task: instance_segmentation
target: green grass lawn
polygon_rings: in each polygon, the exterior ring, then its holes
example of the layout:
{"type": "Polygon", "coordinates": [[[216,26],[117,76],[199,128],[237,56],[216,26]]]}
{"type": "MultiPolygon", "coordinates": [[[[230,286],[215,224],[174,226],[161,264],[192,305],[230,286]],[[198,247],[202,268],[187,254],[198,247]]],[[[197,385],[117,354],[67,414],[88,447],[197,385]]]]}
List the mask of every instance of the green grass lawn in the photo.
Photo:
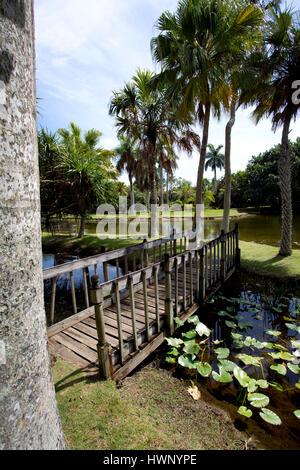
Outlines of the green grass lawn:
{"type": "Polygon", "coordinates": [[[180,450],[211,450],[215,449],[238,450],[243,449],[246,438],[235,427],[229,415],[210,402],[205,401],[206,391],[201,389],[202,396],[200,401],[194,401],[187,391],[191,384],[177,379],[165,370],[159,369],[150,365],[145,367],[131,377],[124,380],[121,387],[117,387],[114,381],[100,381],[98,376],[91,378],[58,357],[52,369],[56,392],[57,402],[68,449],[73,450],[180,450]]]}
{"type": "Polygon", "coordinates": [[[246,242],[240,241],[241,253],[241,265],[243,269],[258,274],[271,277],[280,278],[290,278],[300,279],[300,250],[293,250],[292,256],[286,257],[278,256],[279,248],[267,245],[260,244],[252,242],[246,242]]]}

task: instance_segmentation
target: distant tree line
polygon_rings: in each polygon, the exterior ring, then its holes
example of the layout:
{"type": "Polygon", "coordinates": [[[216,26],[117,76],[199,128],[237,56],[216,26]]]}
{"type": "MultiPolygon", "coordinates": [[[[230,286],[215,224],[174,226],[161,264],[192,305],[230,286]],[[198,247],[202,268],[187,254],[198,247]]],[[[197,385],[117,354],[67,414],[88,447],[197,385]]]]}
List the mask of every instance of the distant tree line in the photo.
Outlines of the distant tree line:
{"type": "MultiPolygon", "coordinates": [[[[270,206],[274,212],[280,213],[281,201],[281,197],[279,180],[278,161],[280,157],[280,144],[265,152],[253,157],[248,164],[246,170],[237,172],[232,174],[232,187],[231,191],[232,207],[244,208],[249,207],[270,206]]],[[[300,137],[294,143],[290,142],[291,156],[292,194],[293,212],[300,214],[300,137]]],[[[223,208],[225,181],[223,177],[218,183],[217,193],[215,199],[215,207],[223,208]]]]}

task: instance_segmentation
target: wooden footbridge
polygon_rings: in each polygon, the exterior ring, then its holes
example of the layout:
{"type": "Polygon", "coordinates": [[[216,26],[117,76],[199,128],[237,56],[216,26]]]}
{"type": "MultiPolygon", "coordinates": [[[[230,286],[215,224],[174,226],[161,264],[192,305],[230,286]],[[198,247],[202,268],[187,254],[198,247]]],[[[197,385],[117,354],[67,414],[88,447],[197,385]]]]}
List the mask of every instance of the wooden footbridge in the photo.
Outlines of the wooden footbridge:
{"type": "Polygon", "coordinates": [[[51,352],[85,368],[99,368],[101,377],[118,380],[126,376],[157,348],[163,342],[165,337],[172,335],[177,327],[175,320],[176,316],[184,321],[201,307],[224,283],[235,271],[240,261],[239,238],[238,225],[234,230],[226,234],[223,231],[219,237],[206,243],[202,242],[195,249],[190,242],[194,232],[174,234],[170,237],[142,243],[126,248],[113,251],[43,270],[44,281],[51,280],[52,287],[50,309],[51,325],[48,329],[49,347],[51,352]],[[55,310],[56,286],[60,276],[68,273],[70,280],[73,315],[55,324],[55,310]],[[82,270],[85,301],[85,308],[78,312],[74,279],[74,271],[82,270]],[[107,263],[116,265],[116,278],[109,281],[107,263]],[[103,263],[104,282],[100,284],[98,274],[99,264],[103,263]],[[90,280],[89,269],[92,265],[94,274],[90,280]],[[119,277],[121,266],[125,274],[119,277]]]}

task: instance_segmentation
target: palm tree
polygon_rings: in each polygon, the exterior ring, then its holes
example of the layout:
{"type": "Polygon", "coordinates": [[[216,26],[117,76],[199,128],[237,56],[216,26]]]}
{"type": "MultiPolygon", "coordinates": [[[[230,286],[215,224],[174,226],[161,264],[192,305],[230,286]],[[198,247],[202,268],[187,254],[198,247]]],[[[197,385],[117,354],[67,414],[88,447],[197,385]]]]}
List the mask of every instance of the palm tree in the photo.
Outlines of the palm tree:
{"type": "Polygon", "coordinates": [[[212,112],[219,118],[221,103],[228,109],[229,105],[230,88],[224,80],[228,67],[228,62],[234,52],[238,50],[244,33],[250,28],[256,27],[260,20],[261,14],[260,10],[255,6],[250,5],[242,6],[236,12],[233,2],[226,2],[219,0],[181,0],[175,14],[168,11],[162,14],[158,20],[157,25],[160,34],[151,41],[152,54],[156,62],[161,64],[162,69],[156,78],[156,83],[161,82],[168,86],[169,98],[180,103],[178,110],[180,114],[186,117],[192,113],[194,120],[203,125],[203,132],[198,171],[196,200],[196,204],[203,203],[203,177],[208,139],[210,120],[212,112]]]}
{"type": "Polygon", "coordinates": [[[58,132],[61,138],[61,147],[60,158],[58,167],[64,170],[65,174],[66,182],[68,186],[69,196],[73,202],[73,212],[80,214],[80,226],[78,238],[84,237],[85,224],[88,211],[97,203],[97,198],[101,196],[103,192],[103,185],[104,181],[110,178],[115,180],[117,173],[112,166],[111,159],[114,154],[114,151],[105,150],[98,146],[101,133],[94,129],[87,131],[83,137],[80,127],[71,122],[70,129],[59,129],[58,132]]]}
{"type": "Polygon", "coordinates": [[[33,0],[27,0],[22,2],[1,2],[1,18],[0,39],[3,49],[1,53],[1,95],[5,100],[5,106],[1,106],[0,146],[1,230],[0,244],[1,256],[1,274],[0,278],[1,304],[0,380],[1,386],[0,413],[1,417],[0,435],[1,450],[63,450],[65,446],[55,395],[55,391],[51,372],[47,338],[43,292],[42,257],[40,222],[39,179],[37,138],[35,112],[35,83],[33,0]]]}
{"type": "Polygon", "coordinates": [[[288,137],[292,118],[296,119],[300,106],[293,98],[294,91],[293,86],[294,82],[299,79],[300,61],[300,35],[299,24],[294,20],[291,11],[282,11],[278,8],[269,10],[269,17],[266,25],[267,31],[264,50],[254,53],[249,59],[249,80],[242,93],[242,99],[244,103],[256,106],[253,114],[257,123],[263,117],[271,117],[274,131],[282,125],[281,152],[278,163],[281,198],[282,227],[279,255],[288,257],[292,252],[292,219],[291,164],[291,157],[288,137]]]}
{"type": "Polygon", "coordinates": [[[219,145],[216,149],[213,144],[208,144],[209,152],[207,153],[206,158],[205,171],[207,171],[209,167],[214,173],[214,192],[216,195],[217,191],[217,169],[223,170],[224,166],[224,154],[220,153],[220,151],[223,147],[223,145],[219,145]]]}
{"type": "Polygon", "coordinates": [[[157,194],[156,170],[158,147],[159,140],[167,142],[169,146],[177,146],[191,153],[193,148],[193,140],[197,137],[189,128],[188,123],[179,122],[176,118],[174,110],[165,96],[164,89],[159,86],[153,89],[152,82],[154,74],[148,70],[137,69],[136,75],[133,78],[132,83],[127,83],[123,89],[119,92],[114,92],[110,104],[109,113],[116,116],[116,125],[118,129],[118,135],[124,134],[128,136],[132,136],[137,140],[139,152],[139,158],[145,162],[149,174],[151,197],[151,204],[153,207],[153,213],[151,213],[151,226],[156,235],[156,216],[157,194]]]}
{"type": "Polygon", "coordinates": [[[135,203],[134,190],[133,183],[133,179],[135,175],[136,165],[138,157],[138,151],[134,144],[135,144],[134,140],[124,136],[120,136],[120,145],[115,149],[115,153],[118,159],[117,161],[116,168],[121,174],[123,170],[126,170],[127,172],[130,185],[130,203],[132,207],[135,203]]]}

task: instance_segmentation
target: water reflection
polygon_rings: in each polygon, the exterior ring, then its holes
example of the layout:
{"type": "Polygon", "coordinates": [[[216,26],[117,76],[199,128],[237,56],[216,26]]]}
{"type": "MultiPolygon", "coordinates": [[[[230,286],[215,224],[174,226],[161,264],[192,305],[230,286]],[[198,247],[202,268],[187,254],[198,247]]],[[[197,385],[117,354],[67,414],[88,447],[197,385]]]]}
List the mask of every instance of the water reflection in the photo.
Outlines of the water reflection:
{"type": "MultiPolygon", "coordinates": [[[[72,307],[70,274],[68,273],[57,276],[56,287],[56,298],[55,307],[56,313],[55,320],[56,322],[74,313],[73,312],[72,307]]],[[[77,306],[79,311],[86,308],[84,292],[83,273],[81,269],[73,272],[76,295],[77,306]]],[[[79,257],[66,255],[48,254],[43,253],[43,269],[50,268],[54,266],[71,262],[80,259],[79,257]]],[[[49,317],[49,312],[52,287],[51,279],[44,281],[44,292],[46,312],[49,317]]],[[[108,276],[109,280],[117,278],[117,270],[116,266],[107,263],[108,276]]],[[[105,281],[103,267],[103,263],[98,263],[97,266],[98,274],[101,283],[105,281]]],[[[89,287],[91,278],[95,273],[95,269],[93,265],[88,268],[87,282],[89,287]]],[[[123,275],[122,269],[119,267],[119,277],[123,275]]]]}
{"type": "MultiPolygon", "coordinates": [[[[280,240],[281,226],[281,220],[280,216],[266,215],[250,215],[236,219],[231,219],[230,228],[232,230],[238,221],[240,232],[240,239],[244,241],[253,241],[272,245],[278,245],[280,240]]],[[[215,219],[213,220],[205,220],[204,231],[204,235],[206,239],[213,239],[219,236],[221,229],[222,219],[215,219]]],[[[68,233],[72,235],[76,234],[78,230],[78,224],[70,220],[53,222],[53,231],[59,233],[68,233]]],[[[177,233],[187,230],[191,230],[192,226],[192,218],[187,218],[184,224],[174,218],[170,220],[170,231],[175,228],[177,233]]],[[[293,235],[293,249],[300,248],[300,215],[294,216],[293,235]]],[[[150,224],[150,220],[141,220],[140,228],[138,227],[140,239],[148,238],[148,234],[145,228],[145,222],[150,224]]],[[[85,231],[86,235],[91,234],[96,234],[97,226],[97,222],[87,222],[85,231]]],[[[162,233],[162,226],[168,222],[169,220],[160,218],[160,233],[162,233]]],[[[118,220],[115,225],[118,234],[118,220]]],[[[107,237],[113,236],[107,233],[107,237]]]]}

